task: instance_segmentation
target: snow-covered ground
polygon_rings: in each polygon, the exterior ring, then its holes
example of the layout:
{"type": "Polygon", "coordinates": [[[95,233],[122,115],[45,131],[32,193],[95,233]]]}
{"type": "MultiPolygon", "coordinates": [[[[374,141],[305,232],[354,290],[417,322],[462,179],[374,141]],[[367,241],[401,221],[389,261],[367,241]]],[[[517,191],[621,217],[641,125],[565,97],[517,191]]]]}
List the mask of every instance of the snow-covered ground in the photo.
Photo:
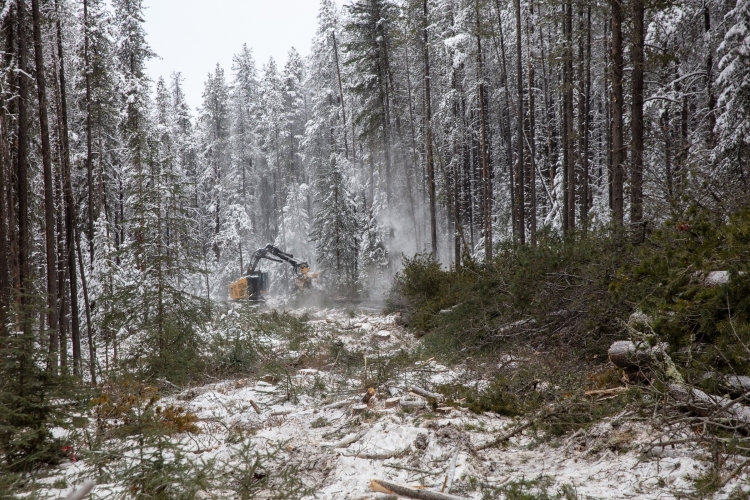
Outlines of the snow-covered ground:
{"type": "MultiPolygon", "coordinates": [[[[164,405],[181,405],[199,417],[200,434],[176,436],[191,459],[232,461],[237,449],[237,434],[261,449],[271,443],[283,443],[284,462],[297,464],[301,479],[316,490],[316,499],[386,498],[384,493],[374,493],[369,486],[373,478],[411,486],[425,486],[465,498],[480,499],[486,491],[516,482],[544,478],[552,493],[565,486],[580,498],[681,498],[695,489],[694,480],[710,468],[710,453],[685,443],[649,450],[646,446],[658,432],[650,422],[635,419],[624,413],[565,437],[544,439],[532,433],[520,433],[504,445],[480,451],[476,449],[519,423],[490,413],[478,415],[461,408],[440,407],[404,408],[395,404],[394,398],[403,398],[405,406],[423,401],[408,391],[413,385],[430,390],[439,382],[472,383],[464,366],[445,367],[432,360],[422,360],[399,372],[398,378],[378,388],[366,409],[357,407],[365,391],[362,380],[343,374],[336,363],[323,369],[299,368],[289,385],[269,378],[224,381],[184,391],[159,401],[164,405]],[[338,387],[335,396],[325,393],[325,387],[338,387]]],[[[364,353],[364,358],[391,355],[402,349],[413,353],[420,341],[394,323],[394,317],[374,313],[351,316],[339,310],[324,310],[309,316],[316,337],[345,346],[348,351],[364,353]]],[[[43,481],[46,498],[59,498],[85,478],[96,476],[84,459],[64,466],[43,481]],[[53,488],[64,477],[68,488],[53,488]]],[[[716,497],[728,497],[731,491],[750,491],[746,475],[740,473],[716,497]]],[[[119,487],[100,481],[90,498],[105,498],[117,492],[119,487]]],[[[725,463],[722,467],[731,471],[737,464],[725,463]]]]}

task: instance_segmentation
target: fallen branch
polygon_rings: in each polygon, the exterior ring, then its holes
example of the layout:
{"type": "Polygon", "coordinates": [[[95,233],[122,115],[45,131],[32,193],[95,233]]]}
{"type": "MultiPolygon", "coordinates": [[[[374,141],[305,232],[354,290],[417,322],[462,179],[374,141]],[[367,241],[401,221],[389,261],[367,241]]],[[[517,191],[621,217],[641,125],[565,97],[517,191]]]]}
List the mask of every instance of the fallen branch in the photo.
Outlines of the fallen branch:
{"type": "Polygon", "coordinates": [[[404,456],[409,452],[410,448],[411,447],[407,447],[401,450],[394,450],[383,453],[366,453],[344,454],[341,455],[354,458],[364,459],[377,460],[385,460],[395,458],[400,458],[404,456]]]}
{"type": "Polygon", "coordinates": [[[364,430],[357,433],[353,433],[346,436],[340,440],[332,443],[321,443],[319,447],[326,448],[344,448],[357,441],[363,437],[367,432],[367,430],[364,430]]]}
{"type": "Polygon", "coordinates": [[[369,487],[372,491],[390,494],[396,494],[419,500],[469,500],[468,498],[437,492],[426,489],[416,489],[383,480],[372,479],[369,487]]]}
{"type": "Polygon", "coordinates": [[[453,456],[449,466],[449,470],[445,480],[443,492],[450,493],[453,483],[455,475],[456,465],[457,460],[459,453],[458,450],[453,456]]]}
{"type": "Polygon", "coordinates": [[[442,474],[442,472],[433,472],[415,468],[406,466],[403,466],[399,464],[394,464],[384,463],[383,466],[385,467],[414,472],[428,475],[437,476],[442,474]]]}
{"type": "Polygon", "coordinates": [[[620,386],[622,387],[617,387],[613,388],[597,390],[586,391],[585,394],[587,396],[604,396],[615,395],[625,391],[629,388],[620,386]]]}
{"type": "Polygon", "coordinates": [[[535,424],[536,419],[532,419],[522,425],[518,426],[513,430],[494,439],[475,448],[478,451],[484,450],[493,447],[506,441],[527,429],[531,427],[535,424]]]}

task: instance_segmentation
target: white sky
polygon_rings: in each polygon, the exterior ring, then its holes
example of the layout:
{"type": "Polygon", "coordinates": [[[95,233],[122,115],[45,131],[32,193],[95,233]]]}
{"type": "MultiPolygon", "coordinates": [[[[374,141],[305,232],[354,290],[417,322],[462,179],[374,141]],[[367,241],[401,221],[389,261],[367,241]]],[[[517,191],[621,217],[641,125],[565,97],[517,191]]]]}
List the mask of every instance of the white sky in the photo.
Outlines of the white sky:
{"type": "Polygon", "coordinates": [[[244,42],[253,50],[258,70],[272,57],[276,60],[279,70],[283,69],[290,48],[294,46],[304,58],[309,52],[311,42],[317,27],[318,0],[145,0],[145,27],[148,42],[159,57],[148,62],[147,66],[149,74],[155,83],[161,75],[168,81],[172,71],[180,71],[184,78],[184,88],[189,106],[194,110],[201,105],[203,88],[208,73],[214,71],[217,62],[221,65],[228,80],[231,76],[232,56],[239,52],[244,42]]]}

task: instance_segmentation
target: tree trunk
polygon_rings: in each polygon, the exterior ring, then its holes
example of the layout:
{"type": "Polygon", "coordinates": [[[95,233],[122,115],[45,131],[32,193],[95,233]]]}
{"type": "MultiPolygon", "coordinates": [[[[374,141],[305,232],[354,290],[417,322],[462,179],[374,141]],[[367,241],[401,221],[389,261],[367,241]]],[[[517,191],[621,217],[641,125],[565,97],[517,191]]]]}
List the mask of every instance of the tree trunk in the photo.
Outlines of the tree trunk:
{"type": "MultiPolygon", "coordinates": [[[[338,47],[335,32],[331,33],[332,38],[338,85],[342,116],[344,137],[345,156],[348,161],[349,158],[349,151],[347,135],[347,123],[344,96],[339,62],[338,47]]],[[[355,155],[354,149],[352,154],[355,155]]]]}
{"type": "MultiPolygon", "coordinates": [[[[5,99],[0,100],[0,241],[5,242],[9,241],[9,237],[7,229],[6,202],[6,189],[10,188],[10,183],[6,176],[6,167],[9,163],[8,147],[6,130],[5,99]]],[[[0,251],[0,350],[3,346],[2,339],[8,336],[7,328],[10,299],[9,263],[11,258],[9,245],[3,245],[0,251]]]]}
{"type": "Polygon", "coordinates": [[[90,306],[87,283],[81,248],[80,237],[79,231],[74,228],[74,237],[76,250],[80,272],[86,320],[88,346],[89,350],[89,368],[92,385],[96,386],[97,382],[96,371],[96,358],[90,306]]]}
{"type": "Polygon", "coordinates": [[[535,24],[533,0],[529,0],[529,4],[528,33],[527,37],[528,59],[529,119],[529,135],[528,139],[529,145],[529,189],[530,233],[531,245],[536,247],[537,241],[537,219],[536,214],[537,210],[536,195],[536,155],[535,132],[535,81],[534,52],[532,48],[534,45],[534,26],[535,24]]]}
{"type": "Polygon", "coordinates": [[[707,98],[709,127],[708,140],[708,146],[713,147],[715,143],[715,137],[714,130],[716,123],[716,116],[715,112],[716,104],[716,100],[713,89],[713,50],[710,43],[710,37],[711,23],[709,3],[707,0],[704,0],[704,32],[706,35],[707,53],[706,62],[706,88],[707,98]]]}
{"type": "Polygon", "coordinates": [[[491,262],[493,253],[492,228],[492,198],[493,194],[492,183],[492,169],[488,152],[487,127],[487,114],[485,97],[484,73],[482,56],[480,12],[479,7],[479,0],[475,1],[476,17],[477,65],[477,74],[480,128],[480,150],[482,173],[482,207],[485,247],[485,262],[491,262]]]}
{"type": "Polygon", "coordinates": [[[566,76],[566,82],[564,86],[565,98],[564,102],[566,107],[565,119],[565,123],[567,139],[565,146],[567,150],[567,163],[566,167],[567,181],[567,204],[566,206],[568,214],[567,219],[567,230],[572,232],[575,228],[576,198],[576,165],[574,119],[573,84],[573,46],[572,29],[573,5],[569,2],[565,7],[566,53],[564,63],[565,65],[564,72],[566,76]]]}
{"type": "Polygon", "coordinates": [[[591,7],[590,3],[587,7],[586,34],[586,51],[584,101],[584,126],[583,149],[582,153],[583,157],[583,166],[581,191],[582,195],[581,206],[581,213],[580,217],[582,226],[585,232],[588,225],[588,212],[591,201],[590,190],[590,116],[591,112],[590,105],[591,83],[591,7]]]}
{"type": "Polygon", "coordinates": [[[90,65],[89,38],[88,0],[83,0],[83,19],[84,41],[84,62],[85,84],[86,122],[85,128],[86,132],[86,164],[88,195],[88,228],[89,250],[89,261],[93,266],[94,256],[94,224],[95,218],[94,195],[93,164],[92,127],[91,76],[92,70],[90,65]]]}
{"type": "Polygon", "coordinates": [[[38,100],[44,186],[45,227],[47,278],[47,298],[48,316],[47,325],[49,329],[49,368],[54,374],[57,370],[58,342],[58,303],[57,260],[55,234],[55,213],[54,184],[52,175],[51,154],[47,108],[47,100],[43,49],[41,35],[41,23],[39,7],[39,0],[32,0],[32,12],[38,100]]]}
{"type": "Polygon", "coordinates": [[[17,0],[17,27],[18,49],[17,67],[19,71],[18,82],[18,114],[17,118],[18,128],[17,140],[16,187],[16,194],[18,201],[18,212],[17,216],[18,230],[18,290],[20,297],[20,315],[24,336],[28,336],[31,332],[32,313],[27,309],[30,302],[29,294],[32,290],[30,256],[31,252],[29,234],[29,192],[28,169],[28,147],[29,143],[28,128],[29,75],[30,71],[27,64],[28,51],[26,30],[26,11],[25,0],[17,0]]]}
{"type": "Polygon", "coordinates": [[[525,210],[524,175],[524,134],[523,129],[524,117],[523,86],[522,57],[521,22],[521,13],[520,0],[514,0],[516,27],[516,59],[517,81],[517,157],[515,179],[516,183],[515,194],[517,236],[517,242],[523,246],[525,243],[525,210]]]}
{"type": "Polygon", "coordinates": [[[612,7],[611,12],[611,31],[612,83],[612,203],[612,214],[614,222],[619,225],[623,225],[624,215],[624,166],[623,121],[623,74],[624,70],[623,55],[622,24],[622,7],[621,0],[611,0],[612,7]]]}
{"type": "Polygon", "coordinates": [[[76,262],[74,247],[74,226],[77,222],[76,205],[74,200],[72,187],[67,106],[67,96],[60,14],[58,0],[55,0],[55,6],[57,17],[56,22],[58,55],[61,104],[61,124],[64,196],[65,212],[65,245],[70,287],[71,331],[71,336],[73,355],[73,365],[74,375],[81,376],[80,326],[78,296],[78,288],[76,262]]]}
{"type": "Polygon", "coordinates": [[[643,114],[644,98],[643,94],[644,86],[644,0],[633,0],[632,6],[633,12],[633,41],[632,45],[633,59],[633,69],[632,73],[633,85],[631,127],[631,141],[632,169],[630,179],[630,222],[637,242],[642,239],[643,233],[637,226],[641,223],[643,216],[643,151],[644,131],[643,114]]]}
{"type": "Polygon", "coordinates": [[[432,136],[431,97],[430,65],[429,60],[428,29],[428,5],[427,0],[423,0],[423,12],[424,16],[423,37],[423,43],[425,74],[424,80],[426,129],[425,134],[425,149],[427,158],[428,189],[429,193],[430,228],[431,246],[431,253],[434,258],[438,258],[437,239],[437,233],[435,179],[432,136]]]}

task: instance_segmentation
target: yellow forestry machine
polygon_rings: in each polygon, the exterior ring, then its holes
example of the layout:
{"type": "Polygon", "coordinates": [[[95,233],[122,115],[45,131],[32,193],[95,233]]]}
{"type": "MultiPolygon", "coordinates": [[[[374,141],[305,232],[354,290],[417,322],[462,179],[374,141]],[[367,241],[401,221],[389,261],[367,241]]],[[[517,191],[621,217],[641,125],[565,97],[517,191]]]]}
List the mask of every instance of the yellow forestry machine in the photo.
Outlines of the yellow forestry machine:
{"type": "Polygon", "coordinates": [[[259,263],[263,258],[274,262],[286,262],[293,266],[295,274],[295,284],[300,291],[312,288],[312,280],[318,278],[320,274],[310,272],[308,263],[294,258],[292,254],[286,253],[269,243],[266,247],[258,249],[253,255],[245,276],[229,285],[229,295],[231,300],[248,300],[252,302],[263,302],[265,294],[269,288],[268,272],[259,271],[259,263]]]}

